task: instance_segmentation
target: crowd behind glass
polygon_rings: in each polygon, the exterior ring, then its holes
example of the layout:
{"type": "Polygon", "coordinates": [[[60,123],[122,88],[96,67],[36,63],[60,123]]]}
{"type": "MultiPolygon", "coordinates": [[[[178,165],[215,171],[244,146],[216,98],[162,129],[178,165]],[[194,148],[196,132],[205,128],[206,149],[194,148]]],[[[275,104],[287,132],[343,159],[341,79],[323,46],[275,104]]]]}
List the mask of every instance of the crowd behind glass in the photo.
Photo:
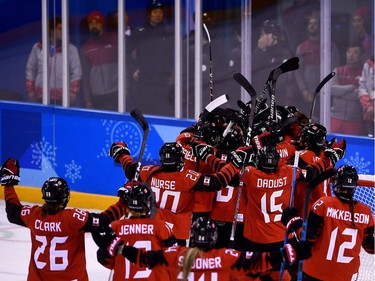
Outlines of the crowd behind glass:
{"type": "MultiPolygon", "coordinates": [[[[314,92],[321,79],[320,57],[321,51],[320,39],[321,1],[278,1],[276,5],[258,8],[257,1],[251,1],[253,8],[251,15],[251,74],[249,79],[256,90],[260,94],[270,71],[286,59],[295,56],[300,57],[300,69],[282,77],[276,87],[276,103],[282,105],[293,105],[306,114],[310,113],[314,92]]],[[[362,136],[373,136],[374,116],[374,67],[373,63],[374,49],[373,25],[374,21],[372,1],[333,1],[331,5],[331,69],[337,73],[331,84],[331,132],[362,136]]],[[[125,80],[125,112],[137,107],[145,114],[175,117],[175,64],[174,1],[145,1],[144,11],[126,9],[124,26],[125,38],[125,76],[120,78],[125,80]]],[[[70,11],[70,42],[68,46],[70,107],[118,111],[118,19],[117,6],[107,13],[100,6],[79,17],[70,11]]],[[[244,14],[239,1],[232,1],[240,4],[230,9],[219,9],[203,5],[202,18],[210,33],[211,44],[203,31],[202,36],[202,105],[208,104],[211,90],[215,97],[227,93],[231,99],[228,106],[238,109],[236,101],[241,99],[240,87],[232,78],[233,74],[242,70],[243,54],[241,47],[241,20],[244,14]]],[[[194,66],[195,58],[194,13],[184,17],[182,43],[181,92],[182,118],[195,118],[194,111],[195,95],[194,74],[196,70],[194,66]]],[[[30,102],[42,103],[43,76],[42,71],[42,45],[40,40],[33,45],[26,46],[29,58],[24,62],[25,85],[23,93],[16,89],[1,89],[0,98],[30,102]]],[[[62,29],[61,15],[50,15],[49,27],[50,49],[48,59],[50,98],[50,105],[62,105],[62,55],[61,51],[62,29]]],[[[319,98],[312,117],[319,123],[319,98]]]]}

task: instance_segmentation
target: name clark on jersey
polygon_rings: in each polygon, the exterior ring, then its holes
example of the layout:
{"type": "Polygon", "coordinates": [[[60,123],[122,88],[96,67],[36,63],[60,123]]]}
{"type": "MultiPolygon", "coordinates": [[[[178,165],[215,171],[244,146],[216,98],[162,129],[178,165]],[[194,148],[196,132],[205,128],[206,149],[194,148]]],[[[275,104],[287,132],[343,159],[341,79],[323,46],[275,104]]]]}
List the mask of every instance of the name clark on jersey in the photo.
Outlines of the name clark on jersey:
{"type": "MultiPolygon", "coordinates": [[[[337,209],[333,209],[335,208],[328,207],[327,209],[326,216],[329,217],[336,219],[352,222],[352,214],[348,211],[337,209]]],[[[354,213],[354,222],[357,223],[365,224],[369,224],[369,215],[368,215],[361,213],[354,213]]]]}
{"type": "Polygon", "coordinates": [[[284,178],[272,179],[268,179],[258,178],[257,181],[257,188],[277,188],[281,187],[286,186],[287,182],[287,177],[282,177],[284,178]]]}
{"type": "Polygon", "coordinates": [[[166,180],[158,179],[153,177],[151,181],[151,186],[156,188],[163,189],[171,190],[175,190],[176,184],[177,183],[173,180],[166,180]]]}
{"type": "MultiPolygon", "coordinates": [[[[221,262],[221,257],[214,257],[212,258],[196,258],[192,266],[192,269],[211,269],[220,268],[222,267],[221,262]]],[[[184,256],[179,256],[179,261],[178,263],[179,267],[183,267],[184,256]]]]}
{"type": "Polygon", "coordinates": [[[154,229],[153,225],[147,224],[134,224],[132,225],[122,225],[121,228],[119,235],[142,234],[154,234],[154,229]]]}
{"type": "Polygon", "coordinates": [[[35,229],[42,230],[42,231],[57,232],[62,232],[61,227],[60,229],[61,222],[44,222],[38,219],[36,220],[35,221],[35,229]]]}

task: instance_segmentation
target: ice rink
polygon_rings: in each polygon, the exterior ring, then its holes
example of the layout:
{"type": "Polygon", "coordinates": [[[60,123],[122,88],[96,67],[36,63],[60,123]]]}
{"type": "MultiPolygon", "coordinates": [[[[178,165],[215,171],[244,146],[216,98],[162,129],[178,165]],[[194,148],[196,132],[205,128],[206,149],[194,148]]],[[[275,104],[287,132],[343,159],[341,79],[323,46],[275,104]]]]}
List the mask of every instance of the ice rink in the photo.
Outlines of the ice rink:
{"type": "MultiPolygon", "coordinates": [[[[0,201],[0,258],[0,280],[15,281],[23,281],[27,279],[28,267],[30,256],[30,249],[31,245],[28,228],[18,226],[8,222],[5,211],[5,202],[2,198],[0,201]]],[[[89,280],[98,281],[109,280],[110,271],[99,264],[96,260],[96,253],[97,247],[93,241],[89,232],[86,236],[86,253],[87,269],[89,277],[89,280]]],[[[95,212],[100,212],[96,210],[91,210],[95,212]]]]}

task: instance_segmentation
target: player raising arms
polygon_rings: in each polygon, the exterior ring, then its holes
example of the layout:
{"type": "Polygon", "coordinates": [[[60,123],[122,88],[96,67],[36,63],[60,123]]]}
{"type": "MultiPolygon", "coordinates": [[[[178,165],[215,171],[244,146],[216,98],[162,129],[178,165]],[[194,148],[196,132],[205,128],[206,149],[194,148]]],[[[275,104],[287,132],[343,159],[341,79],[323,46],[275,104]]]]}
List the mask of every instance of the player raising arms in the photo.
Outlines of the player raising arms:
{"type": "Polygon", "coordinates": [[[92,232],[99,231],[111,221],[119,218],[125,214],[127,208],[121,200],[111,206],[105,211],[99,214],[92,213],[78,209],[65,209],[70,198],[70,189],[64,179],[56,177],[52,177],[46,180],[41,189],[44,202],[43,206],[34,205],[32,206],[21,204],[13,186],[18,184],[19,180],[20,168],[18,160],[10,158],[2,165],[0,174],[1,178],[1,183],[4,187],[4,196],[6,204],[6,211],[8,219],[10,222],[30,229],[31,239],[31,257],[29,265],[28,280],[32,281],[45,280],[52,280],[56,281],[71,280],[88,281],[88,275],[86,269],[85,246],[85,232],[92,232]]]}
{"type": "MultiPolygon", "coordinates": [[[[142,182],[147,182],[152,188],[155,195],[156,205],[159,208],[154,219],[159,219],[173,224],[173,231],[177,241],[181,245],[186,245],[186,240],[189,238],[192,212],[193,212],[195,191],[208,191],[213,192],[226,187],[231,179],[240,171],[231,163],[226,164],[217,174],[202,174],[193,170],[184,169],[185,158],[181,146],[174,142],[163,144],[159,152],[161,165],[142,165],[139,178],[142,182]]],[[[127,145],[123,142],[114,142],[111,147],[109,154],[116,162],[121,163],[125,174],[128,179],[133,178],[136,170],[137,164],[130,155],[127,145]]],[[[214,157],[212,147],[206,146],[201,158],[214,157]]]]}
{"type": "Polygon", "coordinates": [[[303,259],[309,257],[304,255],[303,248],[303,243],[288,244],[280,251],[260,253],[256,252],[247,252],[223,248],[218,249],[214,247],[217,240],[217,230],[216,223],[207,217],[199,217],[191,224],[190,247],[181,246],[177,245],[157,251],[146,251],[124,245],[123,241],[119,243],[116,239],[112,242],[111,246],[117,250],[116,254],[122,254],[131,261],[154,270],[167,269],[171,280],[212,280],[225,281],[230,280],[230,277],[238,277],[250,272],[256,274],[278,265],[285,259],[289,264],[293,264],[297,259],[303,259]]]}
{"type": "MultiPolygon", "coordinates": [[[[336,174],[333,178],[333,191],[336,197],[323,197],[317,200],[310,210],[307,227],[307,247],[306,251],[311,252],[312,257],[304,261],[303,268],[303,280],[308,281],[321,281],[336,280],[345,281],[358,280],[358,272],[360,264],[360,250],[362,246],[365,251],[374,255],[374,221],[371,210],[369,207],[360,202],[355,201],[353,198],[358,182],[358,176],[357,172],[353,166],[343,165],[338,168],[336,174]]],[[[288,232],[297,232],[297,239],[301,238],[301,231],[302,219],[299,217],[294,217],[287,225],[288,232]]],[[[288,209],[283,212],[283,221],[288,221],[287,218],[294,212],[288,209]]]]}

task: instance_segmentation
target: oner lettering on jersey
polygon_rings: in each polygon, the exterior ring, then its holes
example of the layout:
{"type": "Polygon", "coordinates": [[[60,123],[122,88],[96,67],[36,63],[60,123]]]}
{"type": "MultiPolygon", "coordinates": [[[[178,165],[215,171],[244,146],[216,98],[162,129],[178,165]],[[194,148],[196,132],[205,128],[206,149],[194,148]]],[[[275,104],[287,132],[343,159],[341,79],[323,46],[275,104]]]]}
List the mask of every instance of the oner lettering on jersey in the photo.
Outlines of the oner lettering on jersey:
{"type": "Polygon", "coordinates": [[[374,254],[374,220],[370,208],[360,202],[356,202],[353,207],[353,222],[352,219],[352,212],[350,209],[350,205],[341,201],[336,197],[321,197],[313,206],[310,212],[309,229],[307,239],[313,242],[312,250],[312,257],[304,261],[303,271],[309,275],[322,280],[340,280],[344,281],[356,280],[360,264],[359,254],[362,246],[364,250],[371,254],[374,254]]]}

